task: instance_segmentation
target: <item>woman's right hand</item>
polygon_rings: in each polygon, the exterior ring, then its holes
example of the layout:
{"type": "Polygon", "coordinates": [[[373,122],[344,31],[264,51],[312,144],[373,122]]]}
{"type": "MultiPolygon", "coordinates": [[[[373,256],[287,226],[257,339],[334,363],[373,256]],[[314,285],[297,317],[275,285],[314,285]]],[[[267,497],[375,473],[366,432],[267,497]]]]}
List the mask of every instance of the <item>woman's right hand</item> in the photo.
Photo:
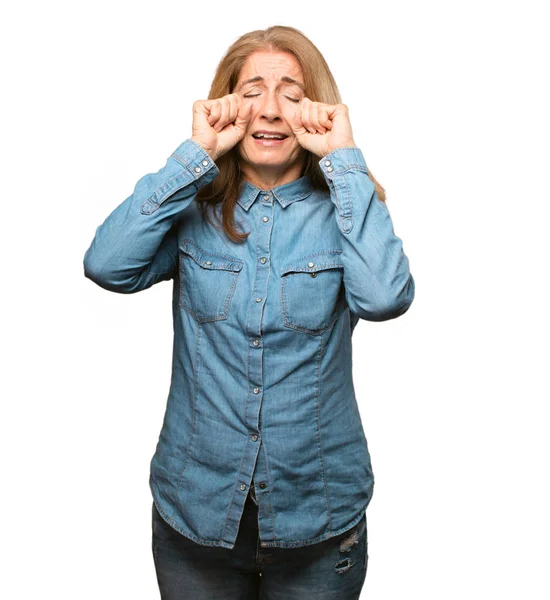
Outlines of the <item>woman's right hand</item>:
{"type": "Polygon", "coordinates": [[[200,145],[211,157],[214,161],[233,147],[243,138],[248,125],[251,103],[244,103],[238,94],[232,93],[217,99],[205,100],[198,100],[193,105],[192,139],[200,145]]]}

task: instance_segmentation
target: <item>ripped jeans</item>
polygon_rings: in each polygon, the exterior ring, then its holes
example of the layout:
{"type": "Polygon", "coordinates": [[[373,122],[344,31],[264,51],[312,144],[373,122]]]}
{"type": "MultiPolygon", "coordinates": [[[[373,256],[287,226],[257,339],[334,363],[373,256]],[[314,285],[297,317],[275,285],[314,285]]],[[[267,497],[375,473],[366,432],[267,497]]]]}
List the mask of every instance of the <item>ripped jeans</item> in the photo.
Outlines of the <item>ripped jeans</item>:
{"type": "Polygon", "coordinates": [[[366,577],[368,559],[368,545],[366,515],[350,530],[316,544],[295,548],[264,548],[260,546],[257,519],[257,504],[252,485],[246,502],[235,546],[232,550],[225,548],[200,545],[171,528],[162,518],[153,503],[153,531],[152,548],[157,578],[162,600],[358,600],[366,577]]]}

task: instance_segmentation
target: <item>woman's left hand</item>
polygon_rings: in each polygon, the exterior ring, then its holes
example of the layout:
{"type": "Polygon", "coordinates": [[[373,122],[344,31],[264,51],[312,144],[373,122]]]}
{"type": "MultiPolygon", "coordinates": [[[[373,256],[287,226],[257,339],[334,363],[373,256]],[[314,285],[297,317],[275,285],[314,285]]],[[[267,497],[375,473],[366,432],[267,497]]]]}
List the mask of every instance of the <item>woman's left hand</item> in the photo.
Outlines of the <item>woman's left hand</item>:
{"type": "Polygon", "coordinates": [[[351,125],[348,113],[348,107],[344,104],[334,105],[311,101],[307,96],[302,101],[295,114],[292,124],[292,130],[301,146],[321,158],[340,147],[355,146],[351,125]]]}

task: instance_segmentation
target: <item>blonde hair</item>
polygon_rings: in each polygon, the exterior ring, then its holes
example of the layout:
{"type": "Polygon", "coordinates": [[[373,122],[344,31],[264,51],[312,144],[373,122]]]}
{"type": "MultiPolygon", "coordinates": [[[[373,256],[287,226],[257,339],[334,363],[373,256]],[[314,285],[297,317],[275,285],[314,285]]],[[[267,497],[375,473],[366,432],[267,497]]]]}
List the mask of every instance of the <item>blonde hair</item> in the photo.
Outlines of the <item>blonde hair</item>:
{"type": "MultiPolygon", "coordinates": [[[[300,31],[292,27],[276,25],[263,30],[256,30],[242,35],[229,47],[218,66],[209,91],[208,99],[220,98],[233,92],[237,84],[242,67],[250,54],[257,51],[277,51],[291,53],[302,67],[306,96],[313,101],[334,104],[341,103],[340,93],[333,76],[323,56],[314,44],[300,31]]],[[[216,160],[220,173],[213,181],[202,188],[197,195],[198,205],[207,220],[213,224],[207,213],[207,206],[215,207],[221,204],[223,229],[228,237],[235,242],[243,242],[248,236],[250,232],[238,232],[235,226],[234,217],[235,204],[241,192],[244,178],[239,165],[237,148],[236,146],[216,160]]],[[[309,175],[315,188],[329,193],[329,189],[319,165],[317,156],[308,151],[302,176],[309,175]]],[[[378,196],[382,202],[386,200],[385,191],[371,174],[369,168],[369,177],[373,181],[378,196]]]]}

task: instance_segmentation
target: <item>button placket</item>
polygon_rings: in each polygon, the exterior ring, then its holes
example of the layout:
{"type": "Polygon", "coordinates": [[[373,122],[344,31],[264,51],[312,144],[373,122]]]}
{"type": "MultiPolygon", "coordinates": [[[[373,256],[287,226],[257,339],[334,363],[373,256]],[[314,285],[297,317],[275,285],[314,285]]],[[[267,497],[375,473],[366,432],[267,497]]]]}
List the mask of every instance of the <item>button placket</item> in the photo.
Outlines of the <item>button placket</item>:
{"type": "MultiPolygon", "coordinates": [[[[246,424],[249,429],[250,439],[253,443],[247,445],[241,471],[239,477],[239,483],[248,482],[251,486],[255,476],[259,479],[265,479],[265,467],[262,463],[261,454],[261,409],[263,397],[263,351],[264,345],[262,325],[267,298],[270,269],[270,245],[275,203],[270,192],[258,192],[259,196],[256,201],[251,205],[249,214],[254,221],[259,222],[255,257],[257,268],[253,270],[254,278],[251,286],[248,313],[246,323],[246,330],[249,341],[250,349],[247,356],[248,395],[246,399],[247,406],[243,409],[247,420],[246,424]]],[[[263,499],[259,512],[271,510],[267,502],[263,499]]],[[[241,486],[242,491],[247,490],[241,486]]]]}

